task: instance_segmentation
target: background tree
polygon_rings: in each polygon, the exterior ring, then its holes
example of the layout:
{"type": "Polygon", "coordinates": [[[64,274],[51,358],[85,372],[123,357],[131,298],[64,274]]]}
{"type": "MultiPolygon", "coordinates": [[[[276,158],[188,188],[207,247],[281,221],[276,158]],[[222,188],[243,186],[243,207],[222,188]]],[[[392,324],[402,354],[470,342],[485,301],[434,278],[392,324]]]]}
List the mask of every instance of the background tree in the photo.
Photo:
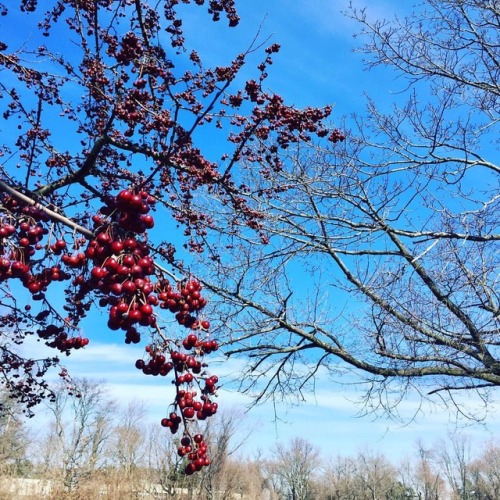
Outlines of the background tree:
{"type": "Polygon", "coordinates": [[[413,475],[414,480],[412,482],[417,493],[422,500],[437,500],[444,495],[445,489],[443,477],[446,477],[439,470],[437,466],[437,451],[425,447],[422,442],[417,443],[418,461],[413,463],[413,475]]]}
{"type": "MultiPolygon", "coordinates": [[[[148,440],[146,445],[147,451],[147,462],[146,466],[148,471],[147,478],[150,485],[158,485],[162,494],[169,498],[178,498],[180,490],[188,489],[190,494],[197,484],[191,484],[186,477],[180,473],[184,459],[177,454],[177,448],[179,443],[172,439],[164,439],[164,435],[157,426],[152,426],[148,433],[148,440]]],[[[152,486],[147,490],[152,490],[153,495],[156,489],[152,486]]]]}
{"type": "Polygon", "coordinates": [[[144,428],[147,418],[145,405],[138,401],[132,401],[118,411],[113,423],[113,427],[105,451],[108,462],[106,473],[108,485],[108,492],[113,487],[119,496],[133,495],[136,490],[143,484],[147,476],[145,472],[146,467],[147,443],[144,437],[148,430],[144,428]]]}
{"type": "Polygon", "coordinates": [[[400,499],[413,498],[414,490],[400,480],[397,469],[387,459],[383,454],[370,451],[360,451],[355,456],[349,457],[339,455],[334,459],[330,461],[318,482],[324,486],[324,498],[353,500],[360,499],[367,500],[383,498],[400,499]]]}
{"type": "MultiPolygon", "coordinates": [[[[236,494],[242,494],[248,482],[238,470],[237,454],[251,436],[251,430],[246,430],[244,415],[236,410],[227,410],[218,414],[217,418],[206,423],[203,433],[212,451],[212,458],[213,462],[210,468],[204,470],[200,477],[199,494],[210,500],[224,500],[229,499],[236,494]],[[240,428],[245,430],[242,435],[240,428]]],[[[260,479],[258,475],[250,474],[248,475],[260,485],[260,479]]],[[[245,474],[251,472],[245,469],[245,474]]]]}
{"type": "MultiPolygon", "coordinates": [[[[217,205],[212,216],[220,231],[219,248],[238,248],[232,255],[217,254],[209,287],[222,297],[218,309],[222,321],[230,317],[232,328],[226,339],[228,355],[246,355],[250,361],[241,386],[260,400],[266,396],[301,397],[319,373],[337,379],[343,373],[357,373],[367,385],[366,410],[382,407],[395,413],[399,399],[411,388],[423,396],[437,394],[446,402],[459,405],[461,391],[478,391],[481,395],[500,384],[498,263],[499,259],[499,185],[498,146],[500,53],[498,41],[500,12],[497,2],[429,0],[404,19],[372,22],[365,11],[352,10],[350,15],[362,25],[368,67],[384,65],[395,71],[403,93],[388,112],[378,107],[376,99],[369,100],[366,114],[346,120],[351,129],[346,132],[347,139],[330,146],[318,141],[290,145],[281,156],[282,169],[272,169],[274,158],[263,158],[270,171],[264,176],[249,163],[241,179],[248,187],[245,199],[249,206],[266,214],[260,225],[270,241],[266,247],[254,244],[247,230],[234,228],[231,211],[217,205]]],[[[474,418],[481,409],[477,405],[469,415],[474,418]]]]}
{"type": "Polygon", "coordinates": [[[366,499],[388,498],[403,499],[409,493],[398,483],[396,469],[389,462],[383,454],[367,451],[358,453],[355,460],[357,465],[357,478],[358,488],[366,499]]]}
{"type": "Polygon", "coordinates": [[[121,468],[124,468],[129,474],[142,460],[144,452],[142,438],[142,423],[144,420],[145,410],[144,405],[136,401],[129,403],[120,416],[120,420],[113,433],[115,441],[113,448],[116,455],[116,460],[121,468]]]}
{"type": "MultiPolygon", "coordinates": [[[[351,456],[341,455],[331,456],[331,450],[313,450],[313,455],[309,454],[311,446],[301,438],[298,448],[300,456],[313,461],[297,468],[296,453],[288,453],[297,449],[297,440],[292,439],[280,446],[283,456],[276,453],[265,461],[263,457],[247,458],[243,455],[244,446],[221,461],[214,455],[217,464],[223,463],[223,467],[202,469],[200,474],[189,476],[182,474],[184,457],[178,455],[179,441],[177,435],[166,439],[153,424],[149,433],[145,421],[131,416],[141,413],[136,406],[119,408],[115,411],[116,419],[112,429],[122,430],[124,421],[133,421],[143,429],[145,459],[134,469],[116,453],[117,440],[111,438],[106,441],[106,449],[102,452],[100,462],[105,464],[104,468],[87,469],[86,479],[80,476],[77,488],[66,492],[54,478],[61,478],[62,461],[54,459],[46,468],[39,468],[43,447],[42,436],[30,431],[33,443],[39,448],[30,448],[28,455],[33,458],[33,469],[5,469],[0,482],[0,497],[30,496],[38,498],[102,498],[113,500],[146,496],[183,499],[218,500],[233,498],[252,500],[292,498],[294,484],[296,497],[303,494],[304,468],[316,466],[308,479],[310,497],[319,500],[370,500],[379,499],[396,500],[419,499],[496,500],[498,496],[498,444],[492,441],[487,443],[474,443],[471,436],[456,434],[426,447],[419,441],[413,450],[403,461],[391,462],[381,451],[364,449],[351,456]],[[206,488],[207,475],[210,471],[214,475],[209,479],[212,488],[206,488]]],[[[212,436],[224,435],[225,426],[220,427],[222,413],[210,421],[212,436]]],[[[239,443],[238,432],[229,438],[229,450],[239,443]]]]}
{"type": "Polygon", "coordinates": [[[311,443],[304,439],[299,437],[294,437],[286,446],[281,443],[277,443],[273,453],[273,459],[266,465],[265,472],[273,487],[280,499],[303,500],[307,500],[315,497],[314,488],[314,475],[320,464],[319,459],[319,452],[311,443]]]}
{"type": "Polygon", "coordinates": [[[472,483],[472,467],[473,459],[470,438],[459,434],[455,434],[449,438],[447,442],[442,442],[438,450],[439,459],[441,463],[441,467],[446,477],[452,493],[454,497],[461,500],[466,499],[473,498],[476,491],[472,483]]]}
{"type": "Polygon", "coordinates": [[[48,405],[50,416],[49,432],[45,439],[44,454],[44,465],[46,470],[55,472],[55,478],[61,480],[65,491],[73,491],[78,489],[83,481],[90,478],[100,468],[106,464],[106,446],[111,439],[111,434],[113,427],[113,417],[116,405],[106,394],[105,387],[102,382],[94,382],[87,379],[77,379],[72,389],[74,393],[68,393],[66,387],[61,386],[56,394],[55,400],[48,405]]]}
{"type": "Polygon", "coordinates": [[[488,500],[496,498],[500,496],[500,448],[496,445],[490,442],[485,445],[482,452],[477,460],[472,463],[472,480],[473,484],[472,488],[475,493],[473,498],[488,500]]]}
{"type": "Polygon", "coordinates": [[[327,498],[334,500],[346,499],[347,500],[354,500],[359,493],[355,485],[356,479],[356,474],[357,466],[353,457],[347,457],[339,455],[328,462],[323,473],[323,495],[327,498]]]}
{"type": "Polygon", "coordinates": [[[30,442],[27,430],[22,415],[15,401],[8,400],[7,396],[4,392],[0,392],[0,397],[2,400],[0,407],[0,475],[17,475],[25,472],[30,468],[26,452],[30,442]]]}

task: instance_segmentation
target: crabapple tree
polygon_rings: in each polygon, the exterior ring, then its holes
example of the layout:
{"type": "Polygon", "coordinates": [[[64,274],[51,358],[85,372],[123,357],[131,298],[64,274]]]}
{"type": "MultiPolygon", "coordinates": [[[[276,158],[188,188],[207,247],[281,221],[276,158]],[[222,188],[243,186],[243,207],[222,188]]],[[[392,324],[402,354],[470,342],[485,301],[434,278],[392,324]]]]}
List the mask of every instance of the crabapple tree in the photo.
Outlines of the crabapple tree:
{"type": "Polygon", "coordinates": [[[232,29],[240,21],[233,0],[168,0],[148,3],[144,0],[21,0],[0,5],[0,96],[2,139],[0,146],[0,320],[2,328],[0,348],[2,382],[11,395],[29,410],[52,393],[46,379],[47,369],[58,368],[62,377],[69,377],[61,364],[61,356],[86,347],[92,338],[81,329],[82,320],[93,307],[107,311],[107,329],[122,333],[124,342],[135,344],[147,337],[144,355],[135,366],[146,375],[171,376],[177,393],[161,424],[173,433],[182,430],[180,454],[186,457],[188,475],[211,463],[203,436],[190,431],[189,424],[208,418],[217,411],[216,394],[219,378],[208,370],[207,357],[219,348],[204,310],[207,301],[200,282],[183,263],[189,254],[203,253],[212,222],[208,211],[192,200],[217,199],[232,210],[235,223],[248,228],[264,243],[267,237],[260,227],[264,214],[247,204],[239,177],[239,163],[248,162],[262,168],[262,175],[283,168],[279,152],[290,145],[317,136],[337,140],[324,123],[332,108],[300,110],[286,104],[279,95],[263,90],[268,68],[280,46],[253,45],[225,65],[206,68],[196,50],[188,50],[182,16],[186,9],[207,9],[209,22],[225,18],[232,29]],[[19,347],[34,337],[54,350],[53,356],[26,356],[19,347]],[[263,53],[251,79],[236,79],[244,65],[258,50],[263,53]],[[220,144],[220,153],[204,152],[207,142],[220,144]]]}

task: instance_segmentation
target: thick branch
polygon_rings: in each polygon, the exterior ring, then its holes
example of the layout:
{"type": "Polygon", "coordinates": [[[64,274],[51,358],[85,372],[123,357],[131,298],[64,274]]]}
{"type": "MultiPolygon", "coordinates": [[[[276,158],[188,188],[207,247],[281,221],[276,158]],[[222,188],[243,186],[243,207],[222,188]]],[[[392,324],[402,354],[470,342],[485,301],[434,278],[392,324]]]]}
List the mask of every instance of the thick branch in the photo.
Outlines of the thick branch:
{"type": "Polygon", "coordinates": [[[0,180],[0,190],[8,193],[18,200],[28,205],[33,206],[47,215],[51,219],[61,223],[89,239],[93,238],[94,235],[92,231],[78,224],[61,214],[48,208],[34,199],[20,192],[16,189],[10,186],[3,181],[0,180]]]}
{"type": "Polygon", "coordinates": [[[40,196],[46,196],[65,186],[77,183],[83,181],[87,176],[91,174],[92,170],[95,166],[98,157],[104,146],[110,142],[108,136],[101,136],[95,143],[85,160],[82,166],[76,171],[71,173],[52,183],[42,187],[36,190],[36,194],[40,196]]]}

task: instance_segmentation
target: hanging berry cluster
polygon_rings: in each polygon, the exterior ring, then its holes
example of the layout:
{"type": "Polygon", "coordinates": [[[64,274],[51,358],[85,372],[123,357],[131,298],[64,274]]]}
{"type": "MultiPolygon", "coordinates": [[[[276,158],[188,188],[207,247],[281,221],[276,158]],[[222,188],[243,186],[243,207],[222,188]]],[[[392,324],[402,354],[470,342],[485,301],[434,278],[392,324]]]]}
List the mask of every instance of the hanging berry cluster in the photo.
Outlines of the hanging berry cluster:
{"type": "Polygon", "coordinates": [[[216,340],[201,340],[201,335],[206,336],[206,331],[200,324],[196,323],[191,326],[197,330],[198,336],[193,330],[182,342],[182,348],[174,343],[176,349],[168,348],[169,360],[164,355],[166,350],[164,346],[160,348],[150,345],[146,347],[146,353],[150,360],[138,359],[135,366],[145,374],[166,376],[173,370],[176,389],[176,398],[169,415],[161,420],[161,425],[170,429],[172,434],[176,434],[183,423],[184,433],[178,451],[180,457],[187,456],[188,462],[185,468],[185,474],[191,474],[210,464],[210,460],[207,454],[207,447],[201,434],[196,435],[194,439],[195,447],[191,446],[193,439],[187,429],[186,423],[205,420],[209,417],[215,415],[218,409],[218,405],[213,399],[217,389],[218,377],[214,375],[209,376],[206,372],[207,365],[204,361],[204,356],[217,350],[218,346],[216,340]]]}
{"type": "MultiPolygon", "coordinates": [[[[74,330],[94,302],[107,309],[109,330],[124,331],[125,343],[138,343],[141,339],[141,329],[153,339],[146,348],[147,360],[139,359],[135,365],[146,375],[172,376],[176,393],[169,415],[160,424],[175,433],[182,427],[184,445],[179,448],[179,454],[188,458],[185,474],[191,474],[210,463],[207,453],[207,446],[201,434],[191,435],[190,425],[216,414],[218,404],[214,401],[218,380],[217,376],[208,374],[205,356],[217,350],[217,342],[209,337],[210,322],[200,316],[207,302],[202,295],[202,285],[193,277],[173,285],[153,261],[146,232],[154,226],[154,218],[150,213],[155,201],[147,191],[131,188],[120,191],[117,195],[106,200],[106,204],[92,218],[94,232],[85,234],[86,238],[74,238],[70,246],[66,241],[67,233],[58,238],[53,235],[61,230],[59,220],[52,219],[50,210],[28,205],[9,195],[5,195],[1,201],[2,215],[0,221],[0,282],[17,278],[31,293],[32,299],[40,302],[42,310],[33,317],[37,327],[36,334],[49,346],[67,354],[72,350],[85,347],[89,341],[80,335],[70,336],[69,331],[74,330]],[[52,282],[66,280],[71,283],[65,291],[69,301],[64,307],[66,314],[64,318],[58,315],[46,295],[52,282]],[[158,321],[159,310],[167,311],[174,315],[176,323],[190,332],[183,338],[169,337],[158,321]],[[43,262],[52,262],[51,268],[44,267],[43,262]]],[[[25,310],[27,315],[32,305],[27,304],[25,310]]],[[[10,364],[16,370],[15,360],[10,364]]]]}
{"type": "MultiPolygon", "coordinates": [[[[141,340],[137,326],[149,327],[158,334],[154,343],[145,347],[149,361],[138,360],[135,365],[146,374],[167,376],[172,371],[177,395],[169,419],[163,419],[161,424],[176,434],[181,424],[184,430],[183,440],[190,439],[189,425],[194,419],[203,420],[217,412],[217,404],[211,400],[216,391],[217,376],[207,376],[204,356],[218,349],[217,342],[199,337],[208,336],[209,322],[198,318],[207,301],[201,294],[202,288],[200,283],[194,279],[179,283],[174,288],[165,277],[156,281],[154,263],[144,233],[154,225],[153,217],[148,213],[155,200],[145,191],[123,190],[100,211],[101,215],[93,217],[97,235],[89,243],[85,253],[94,266],[90,271],[91,279],[86,283],[103,294],[99,305],[109,307],[108,327],[113,330],[125,330],[125,343],[137,343],[141,340]],[[166,337],[158,325],[155,312],[156,307],[175,313],[176,322],[192,331],[183,341],[166,337]],[[201,387],[201,397],[199,401],[194,400],[196,393],[194,386],[201,387]],[[178,417],[175,408],[181,413],[178,417]]],[[[185,470],[188,475],[210,463],[203,439],[196,445],[196,451],[187,452],[189,463],[185,470]]]]}
{"type": "Polygon", "coordinates": [[[84,282],[84,286],[98,291],[101,296],[100,302],[101,307],[109,306],[108,327],[112,330],[125,330],[127,343],[137,343],[141,340],[136,326],[156,327],[156,321],[152,307],[158,303],[158,299],[152,293],[155,287],[153,283],[155,268],[145,237],[139,240],[138,235],[142,235],[155,224],[153,218],[148,212],[153,201],[145,190],[135,193],[130,190],[123,190],[104,207],[100,209],[100,214],[93,217],[97,237],[89,241],[85,254],[93,266],[90,272],[90,280],[84,282]]]}
{"type": "Polygon", "coordinates": [[[61,281],[67,278],[67,274],[63,272],[59,266],[46,267],[42,268],[37,273],[33,272],[31,263],[36,262],[36,252],[42,248],[41,240],[49,233],[44,224],[47,220],[47,215],[33,206],[22,205],[15,199],[11,197],[4,197],[2,204],[4,209],[0,223],[0,283],[14,277],[19,279],[23,286],[33,294],[36,301],[44,297],[39,293],[53,281],[61,281]]]}
{"type": "MultiPolygon", "coordinates": [[[[17,354],[14,349],[14,345],[23,343],[26,336],[35,333],[30,329],[38,327],[37,335],[51,347],[68,353],[70,349],[79,349],[88,344],[88,339],[78,336],[70,336],[66,330],[68,325],[57,326],[48,319],[55,312],[45,299],[45,292],[52,283],[70,279],[71,274],[64,271],[58,258],[54,259],[66,246],[65,240],[57,240],[51,244],[47,243],[51,226],[51,220],[47,213],[39,207],[19,200],[5,192],[0,198],[0,284],[4,284],[2,292],[0,325],[4,339],[8,334],[10,342],[4,342],[0,351],[0,370],[9,390],[11,397],[24,404],[28,415],[32,414],[30,409],[52,395],[44,376],[48,369],[59,364],[58,356],[41,359],[28,359],[17,354]],[[42,304],[42,310],[37,314],[31,314],[32,305],[30,300],[23,308],[18,307],[17,294],[10,290],[16,282],[27,290],[31,299],[42,304]]],[[[65,319],[59,318],[63,325],[65,319]]]]}

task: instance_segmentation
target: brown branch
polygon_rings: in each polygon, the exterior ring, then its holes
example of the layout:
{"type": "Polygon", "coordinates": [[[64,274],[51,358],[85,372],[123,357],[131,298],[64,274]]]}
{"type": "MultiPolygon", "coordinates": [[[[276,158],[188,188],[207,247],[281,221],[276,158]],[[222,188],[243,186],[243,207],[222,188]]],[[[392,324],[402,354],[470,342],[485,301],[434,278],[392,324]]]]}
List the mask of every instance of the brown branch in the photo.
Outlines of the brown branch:
{"type": "Polygon", "coordinates": [[[50,219],[61,223],[89,239],[93,238],[94,236],[93,232],[86,228],[80,225],[58,212],[48,208],[34,199],[20,192],[16,189],[4,182],[0,180],[0,189],[3,191],[8,193],[15,198],[20,201],[31,206],[33,206],[47,215],[50,219]]]}
{"type": "Polygon", "coordinates": [[[89,153],[80,169],[65,176],[55,182],[42,187],[36,190],[35,194],[42,196],[46,196],[54,192],[62,187],[76,183],[80,183],[89,175],[90,175],[100,153],[104,146],[110,143],[110,141],[108,137],[104,135],[97,139],[97,140],[89,153]]]}
{"type": "MultiPolygon", "coordinates": [[[[406,378],[423,377],[433,375],[442,375],[456,377],[472,377],[490,382],[495,385],[500,385],[500,376],[487,370],[477,370],[473,368],[460,369],[442,365],[425,366],[410,368],[386,367],[380,366],[361,360],[342,347],[335,347],[317,338],[313,332],[308,332],[292,324],[281,318],[277,318],[274,313],[261,305],[234,292],[229,291],[210,283],[203,281],[204,286],[221,296],[239,303],[258,311],[267,317],[274,320],[284,330],[310,342],[316,347],[342,360],[351,366],[370,374],[386,377],[399,377],[406,378]]],[[[247,353],[260,350],[260,345],[240,348],[234,351],[225,352],[229,356],[235,353],[247,353]]],[[[289,355],[298,350],[284,345],[284,352],[289,355]]],[[[457,345],[456,349],[474,357],[474,353],[457,345]]],[[[282,354],[278,347],[274,354],[282,354]]],[[[311,344],[305,347],[312,348],[311,344]]],[[[273,354],[268,352],[267,356],[273,354]]],[[[427,361],[422,358],[422,362],[427,361]]]]}

